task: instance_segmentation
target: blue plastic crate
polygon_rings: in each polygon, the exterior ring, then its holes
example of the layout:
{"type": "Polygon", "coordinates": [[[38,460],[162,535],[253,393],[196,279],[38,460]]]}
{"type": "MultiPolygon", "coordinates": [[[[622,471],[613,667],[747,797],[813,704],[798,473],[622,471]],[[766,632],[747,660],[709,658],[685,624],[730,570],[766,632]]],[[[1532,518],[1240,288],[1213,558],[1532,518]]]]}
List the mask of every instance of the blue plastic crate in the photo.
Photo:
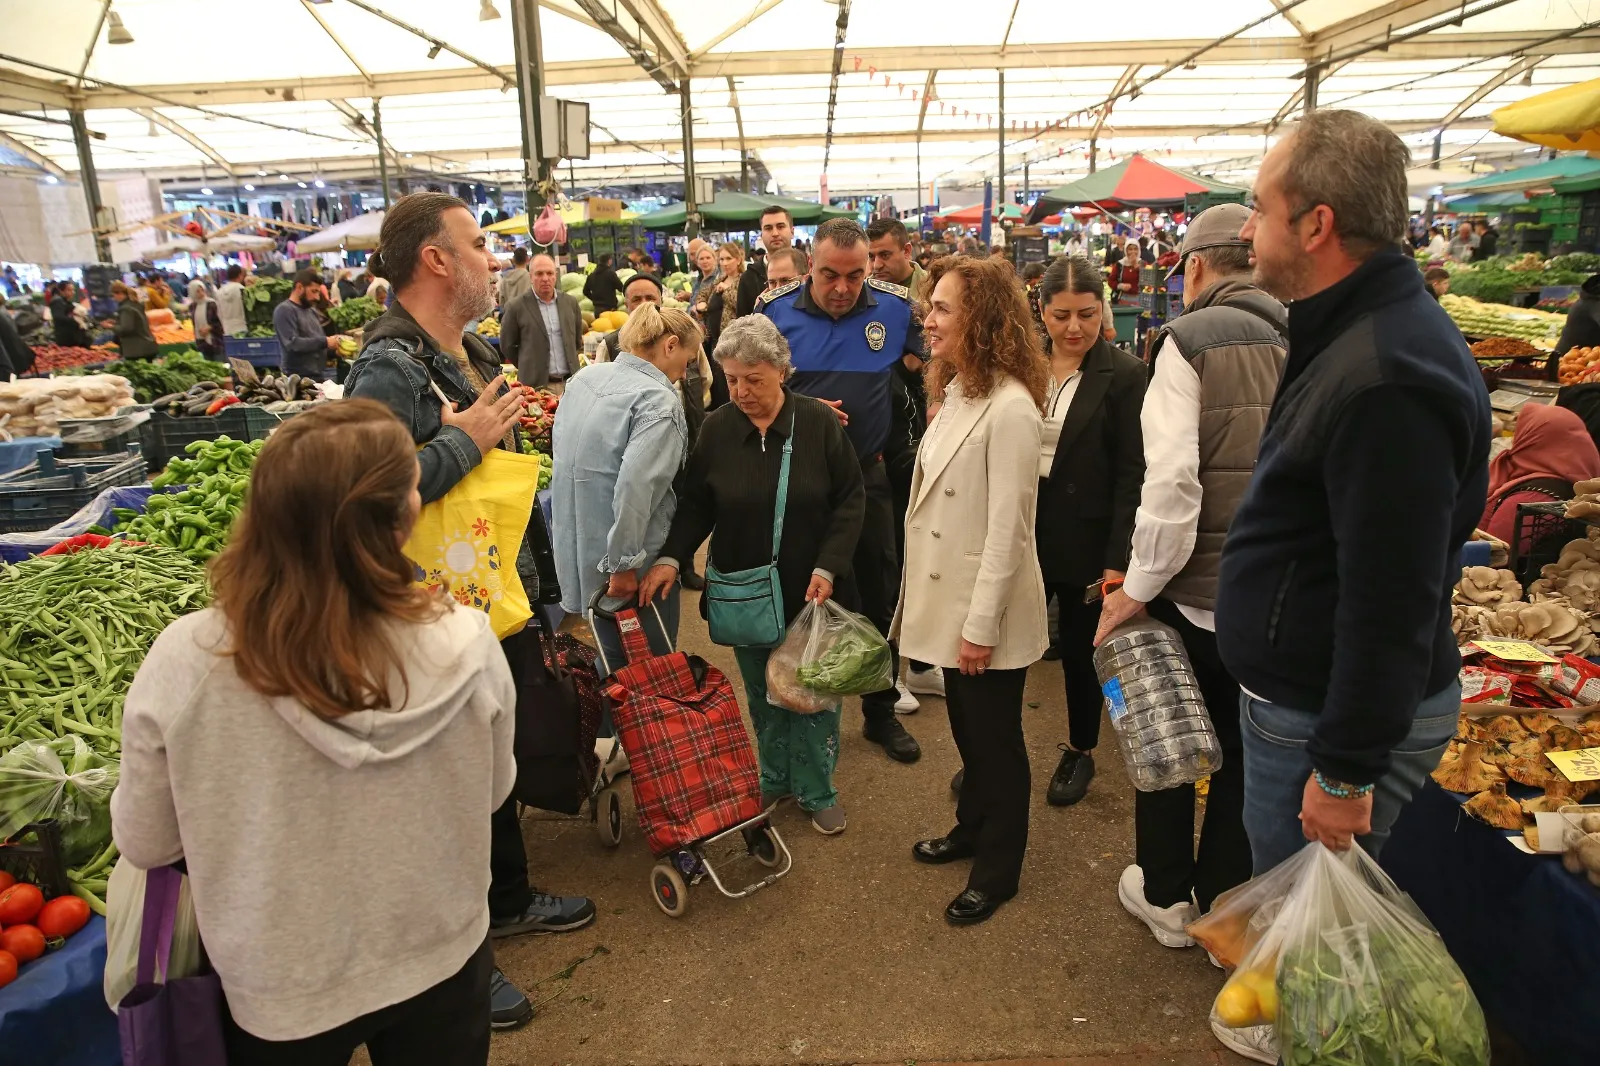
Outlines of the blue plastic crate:
{"type": "Polygon", "coordinates": [[[22,532],[47,529],[72,516],[107,488],[142,484],[146,479],[147,466],[143,454],[136,450],[121,455],[87,460],[58,460],[50,451],[43,451],[32,464],[0,478],[0,532],[22,532]]]}
{"type": "Polygon", "coordinates": [[[225,337],[224,351],[227,357],[246,359],[254,366],[275,368],[281,365],[282,357],[282,348],[276,338],[225,337]]]}

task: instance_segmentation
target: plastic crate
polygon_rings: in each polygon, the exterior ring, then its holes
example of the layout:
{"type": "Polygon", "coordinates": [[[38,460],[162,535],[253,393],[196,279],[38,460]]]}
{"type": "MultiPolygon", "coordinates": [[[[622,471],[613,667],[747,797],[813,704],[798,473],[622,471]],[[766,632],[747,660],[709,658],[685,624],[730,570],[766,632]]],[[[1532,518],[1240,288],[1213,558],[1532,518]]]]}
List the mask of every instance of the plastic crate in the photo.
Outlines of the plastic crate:
{"type": "Polygon", "coordinates": [[[46,450],[30,465],[0,478],[0,532],[28,532],[46,529],[72,516],[107,488],[142,484],[146,479],[147,466],[144,455],[137,451],[101,459],[59,460],[46,450]]]}
{"type": "Polygon", "coordinates": [[[53,820],[29,824],[11,840],[0,845],[0,869],[20,882],[27,882],[37,886],[46,899],[69,894],[71,890],[62,856],[62,849],[58,824],[53,820]]]}
{"type": "Polygon", "coordinates": [[[276,338],[226,337],[224,343],[224,353],[228,357],[245,359],[254,366],[277,367],[281,365],[282,357],[282,348],[276,338]]]}
{"type": "Polygon", "coordinates": [[[68,459],[102,457],[121,454],[142,448],[141,425],[148,420],[149,406],[124,408],[118,415],[87,419],[60,419],[58,433],[62,440],[60,457],[68,459]]]}
{"type": "Polygon", "coordinates": [[[188,445],[196,441],[210,441],[225,435],[237,440],[250,441],[264,438],[283,421],[279,415],[250,404],[234,404],[211,416],[173,416],[157,410],[143,427],[143,449],[153,472],[163,469],[171,459],[183,455],[188,445]]]}

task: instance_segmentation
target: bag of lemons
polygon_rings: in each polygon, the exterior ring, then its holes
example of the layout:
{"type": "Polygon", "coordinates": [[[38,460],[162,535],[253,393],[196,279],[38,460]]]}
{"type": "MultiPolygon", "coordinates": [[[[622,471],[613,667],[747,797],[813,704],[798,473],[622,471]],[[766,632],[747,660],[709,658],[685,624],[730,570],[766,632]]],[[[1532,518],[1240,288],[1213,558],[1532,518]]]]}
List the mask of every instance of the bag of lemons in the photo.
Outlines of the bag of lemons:
{"type": "Polygon", "coordinates": [[[403,551],[415,566],[415,580],[431,589],[441,589],[458,603],[487,613],[497,637],[502,639],[520,630],[532,616],[530,602],[516,570],[516,562],[534,504],[540,465],[538,458],[498,449],[487,451],[480,463],[440,499],[424,505],[403,551]]]}

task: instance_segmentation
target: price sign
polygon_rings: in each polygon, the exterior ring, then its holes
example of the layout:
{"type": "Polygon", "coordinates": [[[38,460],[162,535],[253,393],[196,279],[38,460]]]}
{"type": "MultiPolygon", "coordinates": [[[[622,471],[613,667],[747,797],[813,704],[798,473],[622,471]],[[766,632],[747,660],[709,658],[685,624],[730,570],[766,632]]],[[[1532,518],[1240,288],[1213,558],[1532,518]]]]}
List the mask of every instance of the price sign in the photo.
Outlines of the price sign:
{"type": "Polygon", "coordinates": [[[1574,751],[1546,752],[1547,756],[1561,771],[1569,781],[1591,781],[1600,780],[1600,748],[1588,748],[1574,751]]]}
{"type": "Polygon", "coordinates": [[[1528,641],[1479,640],[1472,642],[1472,646],[1506,662],[1531,662],[1554,663],[1560,661],[1551,656],[1538,646],[1528,641]]]}

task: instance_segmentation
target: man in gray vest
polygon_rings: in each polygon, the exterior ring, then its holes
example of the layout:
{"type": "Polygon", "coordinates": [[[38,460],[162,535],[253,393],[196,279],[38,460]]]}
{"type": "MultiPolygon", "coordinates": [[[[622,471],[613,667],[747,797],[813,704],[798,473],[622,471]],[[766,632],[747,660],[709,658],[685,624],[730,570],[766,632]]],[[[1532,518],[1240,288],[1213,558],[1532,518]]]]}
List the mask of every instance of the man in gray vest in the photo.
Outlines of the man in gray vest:
{"type": "MultiPolygon", "coordinates": [[[[1240,690],[1218,656],[1213,613],[1223,541],[1250,479],[1260,439],[1286,357],[1288,315],[1285,307],[1252,284],[1249,242],[1239,238],[1250,211],[1240,204],[1213,206],[1194,219],[1185,236],[1174,272],[1183,276],[1184,311],[1160,331],[1152,348],[1152,380],[1142,410],[1146,473],[1132,536],[1132,558],[1125,585],[1105,599],[1096,644],[1116,625],[1144,611],[1179,630],[1223,749],[1223,767],[1212,776],[1197,859],[1194,844],[1194,787],[1136,793],[1136,864],[1126,869],[1118,886],[1124,907],[1147,924],[1159,942],[1173,948],[1192,944],[1183,927],[1209,908],[1218,894],[1251,878],[1253,857],[1242,819],[1244,775],[1238,707],[1240,690]]],[[[1258,1049],[1234,1048],[1252,1058],[1258,1049]]]]}

